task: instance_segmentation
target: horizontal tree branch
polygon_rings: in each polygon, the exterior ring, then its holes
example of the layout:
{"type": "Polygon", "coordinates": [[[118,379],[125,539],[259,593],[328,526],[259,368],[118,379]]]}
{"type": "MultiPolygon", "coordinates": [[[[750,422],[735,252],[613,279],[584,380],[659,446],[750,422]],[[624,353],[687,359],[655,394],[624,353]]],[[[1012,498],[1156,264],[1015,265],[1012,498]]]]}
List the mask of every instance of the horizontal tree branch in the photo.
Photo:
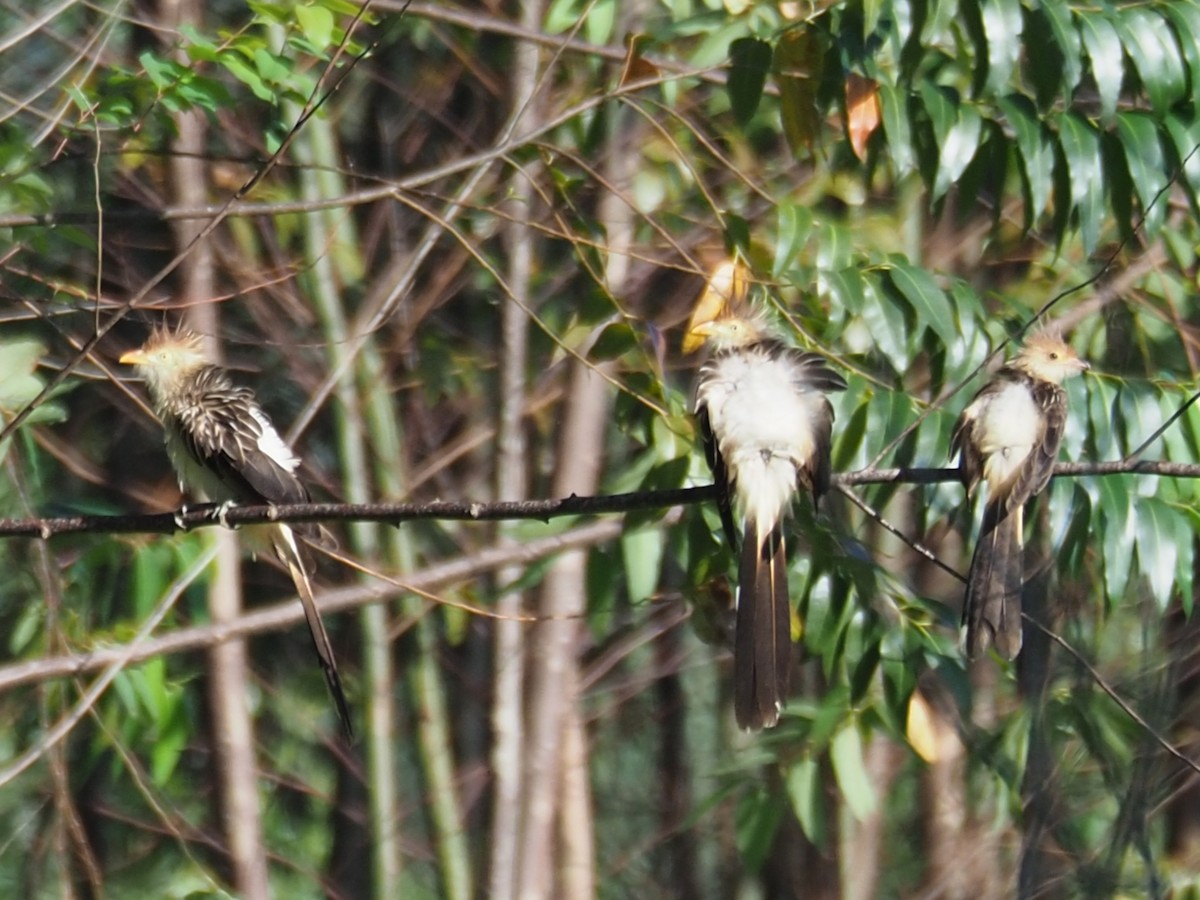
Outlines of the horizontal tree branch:
{"type": "MultiPolygon", "coordinates": [[[[131,665],[159,656],[208,648],[225,641],[292,628],[304,621],[303,608],[297,599],[292,599],[248,612],[229,622],[189,627],[143,641],[133,648],[125,644],[117,644],[75,654],[56,656],[0,666],[0,692],[25,684],[81,675],[101,669],[123,657],[131,665]]],[[[614,519],[590,523],[556,535],[492,547],[402,576],[402,584],[362,584],[319,592],[316,601],[322,614],[328,615],[391,599],[407,591],[431,591],[456,582],[471,579],[504,566],[526,566],[558,552],[615,540],[622,532],[623,522],[614,519]]]]}
{"type": "MultiPolygon", "coordinates": [[[[384,503],[362,504],[324,503],[231,507],[220,517],[218,508],[210,505],[193,506],[177,512],[150,514],[103,516],[62,516],[24,519],[0,518],[0,538],[17,537],[50,538],[75,533],[128,534],[166,534],[221,523],[232,526],[280,522],[370,521],[391,524],[419,520],[493,521],[530,519],[544,521],[560,517],[657,510],[715,500],[715,487],[707,485],[691,488],[540,500],[479,502],[471,501],[433,501],[425,503],[384,503]]],[[[1093,463],[1061,463],[1055,466],[1054,475],[1069,477],[1133,474],[1183,478],[1200,478],[1200,464],[1137,460],[1093,463]]],[[[957,468],[891,468],[861,470],[833,475],[834,485],[847,486],[875,484],[933,484],[959,480],[957,468]]]]}

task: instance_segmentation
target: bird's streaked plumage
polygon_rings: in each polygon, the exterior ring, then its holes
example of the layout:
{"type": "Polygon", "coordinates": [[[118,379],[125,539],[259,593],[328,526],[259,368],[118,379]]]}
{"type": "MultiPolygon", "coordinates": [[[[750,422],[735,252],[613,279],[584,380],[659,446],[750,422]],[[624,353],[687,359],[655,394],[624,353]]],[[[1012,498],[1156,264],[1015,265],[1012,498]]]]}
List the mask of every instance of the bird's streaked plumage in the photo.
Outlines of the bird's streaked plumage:
{"type": "MultiPolygon", "coordinates": [[[[187,330],[156,329],[142,347],[122,355],[120,362],[133,365],[146,381],[155,410],[163,426],[167,452],[184,490],[200,491],[212,502],[258,505],[306,503],[311,497],[295,472],[300,462],[273,426],[250,389],[235,385],[225,370],[213,364],[206,353],[202,337],[187,330]]],[[[348,735],[352,734],[349,710],[331,644],[316,606],[309,575],[314,565],[302,539],[315,539],[318,531],[311,526],[270,525],[271,544],[294,581],[337,712],[348,735]]]]}
{"type": "Polygon", "coordinates": [[[726,304],[711,318],[693,316],[688,332],[690,346],[700,337],[711,347],[711,356],[700,370],[695,407],[718,492],[718,506],[730,545],[740,546],[735,639],[734,707],[739,727],[751,729],[774,726],[789,690],[791,663],[790,606],[788,595],[784,519],[798,490],[809,490],[815,503],[829,487],[833,410],[825,392],[845,389],[846,383],[819,355],[790,348],[775,337],[763,318],[753,313],[744,314],[726,304]]]}
{"type": "Polygon", "coordinates": [[[1023,508],[1028,501],[1042,491],[1050,479],[1065,429],[1067,403],[1062,381],[1089,368],[1076,352],[1056,335],[1042,334],[1029,338],[1020,350],[978,393],[960,416],[952,435],[950,455],[959,454],[960,476],[970,493],[983,481],[989,488],[978,541],[972,558],[963,610],[964,650],[973,659],[993,645],[1003,657],[1014,659],[1022,644],[1021,595],[1024,579],[1022,554],[1023,538],[1023,508]]]}

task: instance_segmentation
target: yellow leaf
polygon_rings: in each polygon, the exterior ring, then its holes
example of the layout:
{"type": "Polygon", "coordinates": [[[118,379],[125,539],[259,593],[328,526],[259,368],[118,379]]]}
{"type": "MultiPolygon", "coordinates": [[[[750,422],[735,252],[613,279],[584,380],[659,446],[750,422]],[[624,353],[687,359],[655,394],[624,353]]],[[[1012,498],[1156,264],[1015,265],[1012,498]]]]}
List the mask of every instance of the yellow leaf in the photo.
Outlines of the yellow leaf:
{"type": "Polygon", "coordinates": [[[716,265],[710,274],[689,320],[682,344],[682,351],[686,354],[696,351],[704,343],[704,337],[692,333],[696,327],[714,321],[724,310],[738,307],[744,302],[748,285],[748,270],[743,262],[736,258],[726,258],[716,265]]]}
{"type": "Polygon", "coordinates": [[[918,690],[911,694],[907,715],[906,728],[906,737],[915,752],[928,763],[937,762],[940,757],[940,751],[938,735],[939,728],[931,707],[918,690]]]}

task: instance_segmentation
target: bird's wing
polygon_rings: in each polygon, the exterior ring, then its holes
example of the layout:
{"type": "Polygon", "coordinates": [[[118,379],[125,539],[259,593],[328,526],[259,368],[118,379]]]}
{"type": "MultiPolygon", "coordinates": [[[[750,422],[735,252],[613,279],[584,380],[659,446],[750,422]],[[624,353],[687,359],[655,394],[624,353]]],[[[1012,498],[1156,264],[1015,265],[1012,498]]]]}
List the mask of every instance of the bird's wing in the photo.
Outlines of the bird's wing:
{"type": "Polygon", "coordinates": [[[736,551],[739,539],[739,534],[733,518],[732,501],[734,486],[729,477],[729,471],[721,452],[711,426],[707,404],[701,403],[697,406],[696,414],[700,428],[706,458],[713,475],[714,482],[717,492],[717,504],[723,528],[731,550],[736,551]]]}
{"type": "Polygon", "coordinates": [[[179,410],[177,424],[183,444],[196,461],[218,476],[240,500],[247,502],[261,501],[277,504],[305,503],[310,499],[307,490],[293,472],[298,462],[258,405],[249,389],[198,378],[195,392],[179,410]]]}
{"type": "Polygon", "coordinates": [[[978,439],[973,432],[986,407],[1005,386],[1007,381],[998,378],[988,382],[964,409],[957,420],[951,435],[950,450],[950,457],[959,456],[959,478],[970,493],[983,477],[985,458],[979,447],[978,439]]]}
{"type": "MultiPolygon", "coordinates": [[[[798,471],[798,481],[812,492],[814,504],[828,491],[831,481],[831,453],[834,413],[832,405],[828,399],[823,397],[815,407],[810,422],[814,446],[812,458],[798,471]]],[[[825,359],[818,354],[793,350],[786,350],[794,368],[792,379],[793,386],[800,392],[818,391],[824,393],[847,390],[847,383],[841,375],[829,367],[825,359]]]]}

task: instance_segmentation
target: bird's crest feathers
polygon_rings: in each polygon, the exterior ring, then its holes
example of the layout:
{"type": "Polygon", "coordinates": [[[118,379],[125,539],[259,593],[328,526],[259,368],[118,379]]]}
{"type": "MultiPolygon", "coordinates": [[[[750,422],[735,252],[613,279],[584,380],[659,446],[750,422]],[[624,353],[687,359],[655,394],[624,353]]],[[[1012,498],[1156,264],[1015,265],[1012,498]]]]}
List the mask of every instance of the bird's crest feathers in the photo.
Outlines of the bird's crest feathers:
{"type": "Polygon", "coordinates": [[[1056,333],[1047,331],[1035,334],[1026,339],[1021,349],[1010,363],[1011,366],[1024,372],[1036,380],[1057,384],[1061,384],[1067,377],[1084,371],[1090,368],[1089,364],[1080,358],[1079,354],[1056,333]]]}

